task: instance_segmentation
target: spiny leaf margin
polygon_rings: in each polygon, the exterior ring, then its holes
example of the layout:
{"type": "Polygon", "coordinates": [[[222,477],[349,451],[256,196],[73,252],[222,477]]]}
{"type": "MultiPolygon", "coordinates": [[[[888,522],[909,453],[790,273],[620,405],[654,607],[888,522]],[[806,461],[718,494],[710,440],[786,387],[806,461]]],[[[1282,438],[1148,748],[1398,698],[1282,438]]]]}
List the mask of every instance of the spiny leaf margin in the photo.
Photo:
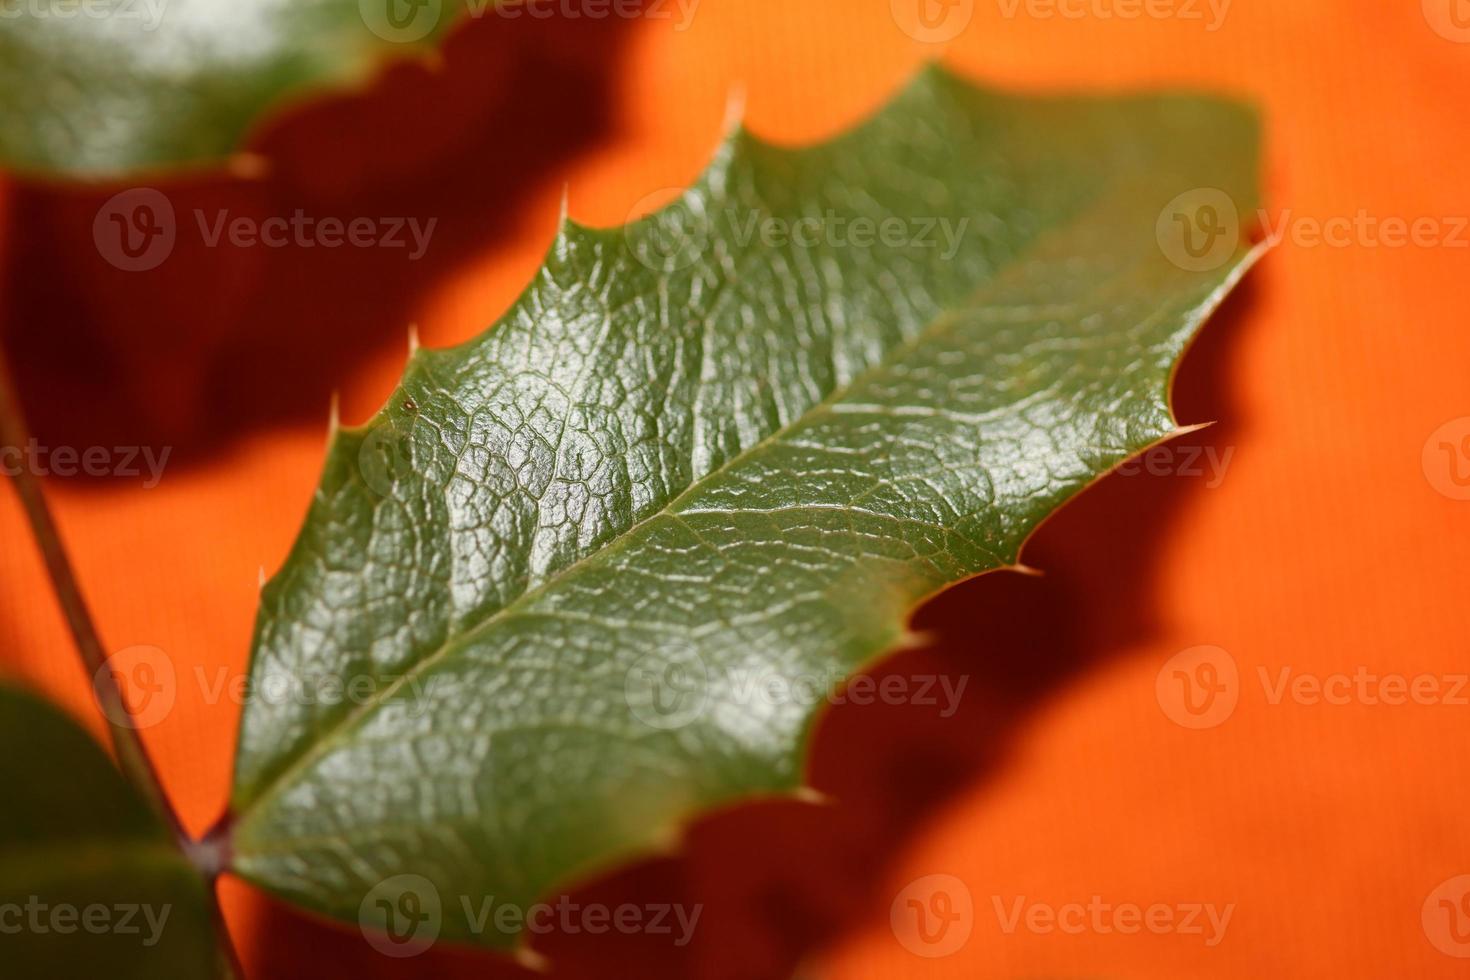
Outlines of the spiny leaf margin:
{"type": "MultiPolygon", "coordinates": [[[[1098,356],[1134,357],[1117,365],[1139,375],[1136,393],[1114,378],[1121,390],[1090,389],[1074,396],[1071,407],[1095,410],[1078,432],[1063,432],[1065,447],[1022,444],[1011,470],[977,471],[988,492],[1020,502],[1010,517],[981,507],[958,522],[963,533],[936,528],[944,547],[925,556],[930,565],[917,573],[892,554],[869,556],[876,564],[844,573],[840,583],[858,598],[841,607],[839,621],[825,623],[827,641],[841,650],[834,663],[846,674],[879,655],[902,636],[909,610],[926,596],[958,580],[1015,563],[1023,540],[1042,518],[1108,469],[1176,430],[1167,401],[1168,379],[1187,340],[1248,267],[1252,255],[1242,246],[1220,269],[1204,274],[1188,273],[1167,261],[1154,237],[1155,214],[1175,192],[1201,186],[1206,180],[1228,187],[1244,209],[1254,204],[1255,125],[1253,117],[1226,103],[1181,96],[1155,96],[1106,100],[1004,96],[983,92],[933,67],[885,111],[852,132],[822,146],[789,151],[763,142],[740,128],[724,144],[707,174],[678,202],[623,229],[590,229],[565,220],[542,273],[497,327],[460,347],[442,351],[418,351],[412,358],[399,391],[366,427],[338,432],[329,451],[327,471],[302,536],[284,568],[265,590],[251,674],[253,688],[310,666],[309,641],[337,642],[336,632],[346,632],[347,664],[327,664],[345,674],[366,672],[378,680],[396,670],[448,681],[448,687],[427,693],[406,681],[390,682],[386,693],[364,709],[313,714],[250,704],[244,717],[235,788],[237,871],[265,887],[326,913],[350,919],[355,911],[349,896],[361,896],[373,882],[361,869],[388,877],[394,867],[415,867],[456,893],[493,893],[526,905],[549,889],[625,858],[665,847],[692,816],[715,805],[760,794],[800,791],[806,746],[818,705],[802,705],[760,720],[767,730],[752,727],[747,705],[715,702],[711,714],[727,713],[713,728],[735,744],[709,753],[710,773],[648,766],[650,772],[613,766],[586,745],[580,750],[600,764],[583,766],[576,775],[586,780],[589,817],[580,821],[569,812],[574,800],[541,800],[542,810],[516,812],[520,824],[497,843],[483,836],[489,811],[462,811],[444,827],[392,828],[386,821],[394,796],[405,796],[411,809],[437,801],[413,795],[426,787],[372,785],[392,749],[374,759],[368,744],[396,723],[420,740],[418,766],[425,746],[438,746],[440,772],[461,777],[463,791],[480,805],[488,798],[508,807],[531,805],[506,797],[501,771],[454,772],[455,766],[486,762],[494,734],[484,733],[478,757],[468,758],[449,752],[455,719],[473,719],[488,700],[482,691],[522,683],[518,696],[524,700],[526,677],[535,674],[512,653],[536,649],[537,637],[517,635],[488,672],[469,678],[452,676],[453,667],[481,656],[498,641],[489,622],[509,630],[503,610],[527,605],[517,618],[566,616],[579,599],[575,591],[620,552],[647,545],[651,534],[679,535],[668,527],[652,528],[654,520],[674,511],[705,521],[734,490],[710,483],[729,466],[750,466],[749,457],[801,425],[836,392],[873,381],[866,374],[934,324],[934,315],[960,317],[942,308],[909,310],[913,322],[899,325],[869,364],[848,349],[845,367],[835,355],[828,389],[805,405],[789,391],[780,392],[797,405],[783,415],[780,403],[755,433],[718,433],[704,442],[690,441],[684,486],[676,479],[622,516],[623,525],[585,540],[552,543],[551,558],[538,567],[531,558],[490,584],[502,594],[474,594],[460,608],[448,609],[461,580],[436,567],[449,588],[435,609],[417,605],[407,579],[387,582],[368,604],[392,604],[396,597],[408,595],[394,637],[351,635],[355,624],[332,620],[319,595],[303,604],[298,590],[312,568],[330,566],[319,579],[350,590],[356,563],[382,543],[372,535],[377,523],[396,521],[395,530],[412,540],[414,558],[432,564],[441,549],[415,532],[417,518],[455,495],[456,468],[466,449],[500,449],[506,461],[516,452],[513,430],[495,445],[478,446],[470,437],[472,416],[426,438],[421,419],[447,407],[434,401],[473,373],[466,361],[511,389],[527,375],[513,370],[511,354],[522,354],[522,363],[554,371],[555,366],[529,357],[537,329],[560,333],[563,344],[577,337],[578,317],[567,314],[566,303],[578,297],[577,282],[622,252],[636,251],[643,235],[708,210],[708,203],[738,199],[751,188],[740,187],[741,165],[764,166],[774,175],[753,199],[780,213],[782,186],[804,187],[802,165],[819,164],[841,173],[845,156],[863,143],[897,127],[923,144],[902,164],[915,167],[930,157],[952,162],[961,152],[945,150],[952,143],[986,161],[986,143],[974,129],[1015,153],[1034,153],[1036,158],[1017,161],[1003,173],[962,174],[947,192],[963,194],[970,181],[999,184],[999,198],[1014,192],[1025,206],[980,209],[976,214],[995,219],[997,242],[987,242],[948,265],[926,265],[909,255],[897,256],[935,294],[957,296],[960,286],[974,286],[964,317],[996,316],[978,336],[987,343],[1025,329],[1025,323],[1005,319],[1029,308],[1062,310],[1068,292],[1098,305],[1078,321],[1117,319],[1125,341],[1149,340],[1137,349],[1125,343],[1098,356]],[[435,493],[399,498],[398,473],[368,516],[340,503],[373,482],[363,465],[375,435],[386,431],[406,446],[413,470],[406,475],[414,490],[433,487],[435,493]],[[1068,173],[1080,186],[1055,192],[1047,184],[1062,166],[1022,128],[1037,119],[1049,138],[1101,170],[1106,180],[1068,173]],[[1100,270],[1127,271],[1133,280],[1073,281],[1066,269],[1090,262],[1100,270]],[[958,117],[966,99],[996,114],[983,128],[958,117]],[[435,712],[440,730],[404,719],[414,705],[435,712]],[[436,457],[444,440],[459,439],[452,464],[436,457]],[[313,821],[328,827],[344,815],[334,833],[311,835],[302,832],[313,821]],[[1140,339],[1128,332],[1151,323],[1165,333],[1140,339]],[[1146,140],[1149,126],[1164,130],[1144,151],[1129,140],[1146,140]],[[347,840],[354,833],[373,844],[370,855],[347,840]],[[561,853],[544,853],[548,840],[560,834],[561,853]],[[1015,232],[1029,221],[1041,229],[1032,236],[1015,232]],[[351,546],[338,548],[332,534],[344,534],[351,546]],[[924,110],[940,120],[931,131],[924,110]],[[1032,484],[1021,494],[1006,484],[1032,484]],[[715,508],[690,508],[694,504],[714,502],[715,508]],[[1189,136],[1175,147],[1167,138],[1189,136]],[[283,651],[295,662],[277,662],[283,651]],[[1042,268],[1053,276],[1035,280],[1042,268]],[[956,129],[938,136],[945,123],[956,129]],[[363,797],[382,796],[364,806],[363,797]]],[[[1001,406],[985,425],[1015,425],[1018,406],[1041,391],[1048,367],[1023,348],[1010,350],[998,349],[1010,362],[1000,377],[979,375],[968,380],[986,382],[974,391],[963,388],[961,401],[994,396],[1022,398],[1001,406]]],[[[721,274],[722,290],[737,289],[742,278],[732,273],[740,256],[717,236],[705,259],[693,265],[688,292],[655,308],[662,313],[680,309],[679,300],[709,296],[697,288],[705,275],[721,274]]],[[[679,732],[654,732],[636,747],[665,763],[712,748],[713,742],[697,724],[679,732]]],[[[542,653],[574,661],[577,669],[626,677],[635,666],[624,653],[609,653],[601,660],[565,637],[542,653]]],[[[536,753],[526,753],[509,732],[500,732],[499,760],[535,770],[536,753]]],[[[560,723],[569,724],[618,709],[607,700],[580,704],[572,697],[560,723]]],[[[804,471],[798,466],[770,466],[751,486],[779,489],[804,471]]],[[[802,547],[801,536],[842,533],[840,527],[775,527],[775,540],[802,547]]],[[[772,323],[810,330],[813,320],[779,310],[771,312],[772,323]]],[[[756,642],[736,629],[737,646],[773,654],[776,648],[769,635],[756,642]]],[[[507,946],[523,937],[451,934],[450,938],[507,946]]],[[[680,270],[664,270],[652,278],[657,292],[668,293],[680,270]]],[[[1029,325],[1048,346],[1089,338],[1046,336],[1044,322],[1029,325]]],[[[546,777],[559,778],[577,768],[565,755],[546,777]]],[[[649,625],[636,616],[622,620],[625,632],[635,633],[649,625]]],[[[945,196],[945,187],[919,180],[932,201],[945,196]]],[[[760,376],[741,378],[736,365],[732,393],[760,376]]],[[[524,780],[520,786],[531,797],[546,784],[524,780]]],[[[921,536],[913,541],[897,538],[888,545],[933,545],[921,536]]],[[[685,648],[685,640],[665,637],[662,642],[676,652],[685,648]]],[[[813,661],[793,653],[787,663],[811,668],[813,661]]],[[[560,417],[565,433],[574,405],[568,403],[560,417]]],[[[759,589],[758,575],[740,583],[742,590],[759,589]]],[[[591,362],[597,352],[567,351],[591,362]]],[[[828,335],[831,354],[843,338],[828,335]]],[[[515,390],[499,408],[515,407],[515,390]]],[[[877,526],[892,518],[870,513],[877,526]]],[[[711,620],[690,619],[691,631],[711,620]]],[[[523,700],[500,708],[522,710],[523,700]]],[[[897,302],[888,310],[903,320],[897,302]]],[[[865,535],[881,537],[875,529],[864,527],[865,535]]],[[[612,568],[619,575],[632,575],[627,568],[612,568]]],[[[870,194],[874,185],[853,184],[870,194]]],[[[965,449],[962,439],[947,450],[965,449]]]]}

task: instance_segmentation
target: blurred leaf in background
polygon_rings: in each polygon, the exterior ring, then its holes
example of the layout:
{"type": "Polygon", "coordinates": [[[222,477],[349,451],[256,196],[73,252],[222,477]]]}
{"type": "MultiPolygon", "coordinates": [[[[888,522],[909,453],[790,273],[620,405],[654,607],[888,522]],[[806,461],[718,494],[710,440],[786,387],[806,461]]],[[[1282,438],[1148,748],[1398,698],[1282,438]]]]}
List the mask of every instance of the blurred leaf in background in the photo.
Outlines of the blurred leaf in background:
{"type": "Polygon", "coordinates": [[[178,166],[205,167],[223,164],[237,151],[256,120],[275,104],[326,89],[361,84],[386,60],[426,52],[459,12],[460,0],[3,0],[0,13],[0,167],[29,175],[102,180],[178,166]]]}

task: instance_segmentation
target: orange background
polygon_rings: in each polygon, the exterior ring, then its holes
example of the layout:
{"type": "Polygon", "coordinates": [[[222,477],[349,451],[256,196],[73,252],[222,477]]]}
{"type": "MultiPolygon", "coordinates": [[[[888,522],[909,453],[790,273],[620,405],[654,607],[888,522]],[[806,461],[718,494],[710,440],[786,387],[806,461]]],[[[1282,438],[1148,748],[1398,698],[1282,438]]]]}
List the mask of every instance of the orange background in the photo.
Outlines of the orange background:
{"type": "MultiPolygon", "coordinates": [[[[704,902],[695,943],[676,951],[647,937],[548,936],[555,976],[834,977],[1453,977],[1470,967],[1432,946],[1420,910],[1437,885],[1470,870],[1470,706],[1273,703],[1259,673],[1452,675],[1470,670],[1465,534],[1470,504],[1444,496],[1448,472],[1420,458],[1432,432],[1470,413],[1470,248],[1306,245],[1289,239],[1265,259],[1184,362],[1175,394],[1181,422],[1221,420],[1183,443],[1233,453],[1224,476],[1111,476],[1046,525],[1026,555],[1046,576],[991,575],[948,593],[918,615],[938,639],[883,670],[972,677],[952,719],[919,707],[835,708],[820,729],[812,780],[836,805],[766,804],[712,817],[691,830],[685,856],[646,864],[584,888],[588,900],[704,902]],[[1005,931],[996,905],[1089,903],[1235,904],[1223,942],[1185,934],[1005,931]],[[1173,654],[1207,643],[1225,649],[1238,667],[1236,710],[1215,728],[1183,728],[1163,710],[1155,679],[1173,654]],[[960,878],[974,902],[969,938],[947,957],[918,957],[890,928],[890,905],[910,882],[935,873],[960,878]]],[[[393,386],[411,320],[428,346],[457,342],[488,325],[532,275],[551,237],[564,184],[575,218],[615,224],[646,194],[688,183],[708,158],[737,85],[754,129],[785,141],[821,138],[869,112],[931,56],[980,79],[1027,88],[1192,85],[1252,98],[1266,113],[1266,187],[1272,216],[1439,218],[1470,214],[1470,46],[1437,34],[1417,0],[1234,0],[1217,31],[1200,20],[1104,17],[1110,0],[1088,0],[1086,16],[1041,18],[997,0],[975,0],[972,22],[947,45],[920,44],[897,27],[889,0],[701,0],[686,31],[652,15],[631,23],[483,19],[457,31],[439,68],[397,67],[373,89],[279,117],[253,143],[275,163],[264,181],[195,177],[169,189],[177,206],[441,218],[428,257],[181,248],[156,273],[118,273],[90,249],[91,216],[112,191],[12,187],[4,319],[35,430],[48,445],[171,445],[168,470],[154,490],[128,479],[49,481],[49,489],[108,645],[161,647],[186,678],[244,671],[259,572],[282,562],[317,478],[331,390],[341,390],[346,420],[363,419],[393,386]]],[[[230,883],[226,904],[240,954],[259,977],[487,975],[485,958],[440,949],[405,963],[376,956],[353,930],[318,925],[230,883]]],[[[0,655],[5,665],[89,718],[88,693],[13,497],[0,493],[0,655]]],[[[181,680],[174,710],[144,733],[189,828],[202,831],[224,808],[238,707],[181,680]]]]}

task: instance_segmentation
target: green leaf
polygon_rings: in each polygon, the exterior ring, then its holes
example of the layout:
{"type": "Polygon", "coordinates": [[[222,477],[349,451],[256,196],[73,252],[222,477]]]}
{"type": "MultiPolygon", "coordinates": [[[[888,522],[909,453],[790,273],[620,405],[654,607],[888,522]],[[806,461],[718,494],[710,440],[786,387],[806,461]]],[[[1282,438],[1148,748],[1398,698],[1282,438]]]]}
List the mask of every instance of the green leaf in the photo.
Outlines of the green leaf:
{"type": "Polygon", "coordinates": [[[202,978],[214,976],[206,884],[143,799],[123,778],[99,746],[77,725],[51,705],[11,687],[0,685],[0,784],[6,787],[5,803],[0,808],[0,953],[6,975],[19,977],[202,978]]]}
{"type": "Polygon", "coordinates": [[[20,172],[95,179],[182,165],[198,167],[223,163],[239,148],[255,121],[272,105],[323,89],[360,84],[385,60],[418,52],[443,31],[461,3],[457,0],[54,0],[18,0],[0,5],[0,166],[20,172]]]}
{"type": "Polygon", "coordinates": [[[274,893],[350,921],[383,879],[416,874],[444,909],[434,925],[448,939],[508,947],[518,936],[467,922],[458,903],[488,895],[524,909],[554,888],[671,843],[696,815],[723,802],[800,790],[807,741],[828,687],[901,641],[914,604],[963,578],[1012,565],[1036,524],[1110,467],[1177,430],[1166,401],[1169,374],[1197,327],[1243,273],[1253,253],[1228,230],[1172,241],[1175,208],[1197,233],[1223,226],[1214,205],[1191,211],[1194,189],[1254,209],[1257,125],[1248,109],[1202,96],[1021,97],[985,91],[931,68],[873,120],[826,145],[788,150],[736,131],[697,184],[670,207],[620,230],[564,225],[537,280],[495,328],[456,349],[415,352],[398,391],[368,426],[337,433],[299,542],[262,597],[233,792],[235,871],[274,893]],[[804,219],[801,242],[781,244],[778,221],[804,219]]]}

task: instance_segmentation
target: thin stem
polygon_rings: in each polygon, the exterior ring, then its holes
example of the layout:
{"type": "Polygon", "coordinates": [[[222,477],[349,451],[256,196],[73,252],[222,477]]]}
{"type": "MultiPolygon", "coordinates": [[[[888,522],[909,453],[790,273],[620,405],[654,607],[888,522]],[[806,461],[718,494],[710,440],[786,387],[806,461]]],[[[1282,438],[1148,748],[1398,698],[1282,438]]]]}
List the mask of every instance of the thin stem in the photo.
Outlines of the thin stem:
{"type": "Polygon", "coordinates": [[[216,935],[216,969],[219,980],[245,980],[220,908],[217,893],[217,878],[220,871],[220,842],[211,839],[206,846],[190,840],[168,798],[148,753],[131,719],[129,709],[112,671],[106,667],[106,654],[38,478],[23,463],[30,436],[26,427],[3,348],[0,348],[0,448],[17,447],[23,460],[12,469],[15,486],[83,665],[93,681],[93,691],[104,714],[121,771],[149,802],[169,828],[180,847],[207,879],[209,909],[216,935]]]}
{"type": "Polygon", "coordinates": [[[219,980],[244,980],[245,974],[230,936],[222,911],[219,893],[219,877],[230,861],[231,838],[231,820],[227,813],[196,842],[185,846],[193,864],[201,871],[209,885],[208,901],[210,913],[218,940],[216,963],[219,980]]]}
{"type": "Polygon", "coordinates": [[[210,913],[216,936],[216,973],[218,980],[245,980],[245,974],[230,936],[219,902],[216,880],[210,883],[210,889],[208,898],[210,913]]]}
{"type": "Polygon", "coordinates": [[[9,469],[34,538],[44,560],[56,596],[87,674],[92,678],[95,695],[106,719],[120,769],[159,813],[179,840],[186,839],[179,820],[162,788],[158,775],[135,727],[130,724],[127,705],[113,673],[106,666],[107,657],[39,481],[24,463],[24,451],[30,440],[4,353],[0,350],[0,448],[15,447],[23,460],[9,469]]]}

